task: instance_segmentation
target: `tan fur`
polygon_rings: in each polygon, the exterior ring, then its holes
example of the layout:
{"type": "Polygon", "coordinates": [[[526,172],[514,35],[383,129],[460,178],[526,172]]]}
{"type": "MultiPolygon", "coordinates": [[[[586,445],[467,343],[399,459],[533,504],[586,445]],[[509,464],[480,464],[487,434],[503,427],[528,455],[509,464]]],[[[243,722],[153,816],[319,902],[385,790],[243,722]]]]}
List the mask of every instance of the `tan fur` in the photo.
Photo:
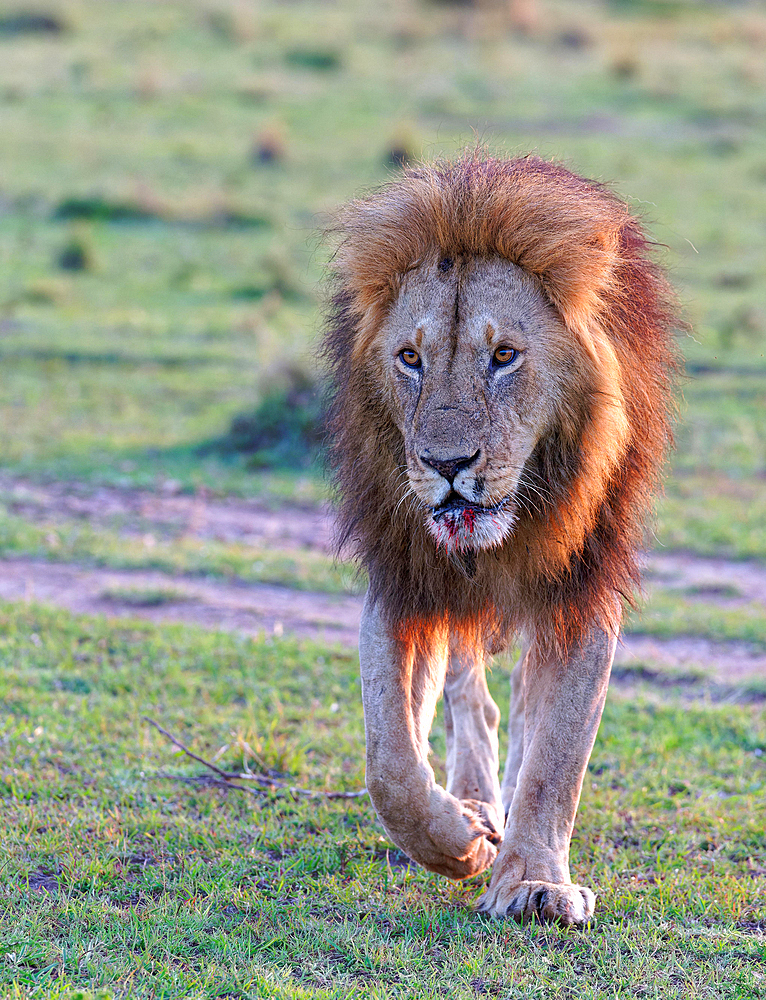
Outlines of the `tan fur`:
{"type": "Polygon", "coordinates": [[[477,154],[458,161],[413,169],[394,185],[344,210],[335,262],[338,285],[325,341],[334,393],[330,411],[331,453],[339,484],[341,542],[353,543],[371,578],[360,638],[370,794],[389,835],[414,858],[434,870],[460,879],[484,869],[500,851],[483,908],[496,915],[541,916],[578,924],[592,915],[594,895],[569,880],[568,850],[582,779],[600,718],[620,619],[620,595],[627,598],[638,579],[636,556],[642,523],[668,440],[669,389],[674,366],[668,286],[647,255],[647,242],[625,205],[600,186],[538,159],[494,160],[477,154]],[[482,674],[489,651],[501,648],[519,631],[527,647],[514,679],[509,752],[502,792],[497,779],[497,713],[482,674]],[[448,791],[437,786],[428,761],[427,732],[443,689],[448,736],[448,791]],[[498,347],[512,360],[499,364],[498,347]]]}

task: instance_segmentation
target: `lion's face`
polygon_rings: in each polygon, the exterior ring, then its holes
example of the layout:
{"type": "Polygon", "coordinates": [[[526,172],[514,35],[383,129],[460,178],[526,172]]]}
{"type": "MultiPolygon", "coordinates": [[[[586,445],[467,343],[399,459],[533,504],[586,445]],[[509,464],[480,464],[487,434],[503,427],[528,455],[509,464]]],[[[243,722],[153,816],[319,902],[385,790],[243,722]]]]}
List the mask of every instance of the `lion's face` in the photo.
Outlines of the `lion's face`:
{"type": "Polygon", "coordinates": [[[379,360],[387,374],[391,411],[404,438],[407,461],[406,482],[401,483],[401,503],[412,503],[413,493],[422,507],[427,527],[438,544],[451,552],[493,548],[511,534],[517,517],[520,491],[543,498],[546,484],[532,481],[533,474],[524,467],[540,441],[556,424],[564,393],[562,380],[578,381],[571,337],[534,278],[502,258],[446,258],[435,255],[406,275],[381,331],[379,360]]]}

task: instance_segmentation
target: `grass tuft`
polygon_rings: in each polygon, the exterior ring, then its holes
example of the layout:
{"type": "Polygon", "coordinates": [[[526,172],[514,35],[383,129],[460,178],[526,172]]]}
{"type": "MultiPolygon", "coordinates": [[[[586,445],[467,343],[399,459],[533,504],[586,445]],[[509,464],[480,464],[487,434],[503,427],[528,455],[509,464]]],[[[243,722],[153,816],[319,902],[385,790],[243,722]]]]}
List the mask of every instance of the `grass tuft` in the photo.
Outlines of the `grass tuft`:
{"type": "Polygon", "coordinates": [[[0,36],[12,37],[28,35],[58,35],[64,32],[67,27],[64,21],[56,14],[49,12],[27,11],[22,10],[0,16],[0,36]]]}
{"type": "Polygon", "coordinates": [[[78,272],[93,270],[93,256],[89,244],[79,237],[71,237],[57,254],[56,259],[57,266],[62,270],[78,272]]]}
{"type": "Polygon", "coordinates": [[[62,200],[53,210],[53,219],[59,221],[82,220],[104,222],[139,222],[156,221],[160,216],[155,212],[143,206],[134,203],[121,201],[112,201],[97,195],[83,197],[69,197],[62,200]]]}
{"type": "Polygon", "coordinates": [[[139,608],[144,607],[155,607],[193,599],[188,592],[175,588],[161,588],[111,587],[104,590],[100,596],[104,600],[139,608]]]}
{"type": "Polygon", "coordinates": [[[324,73],[337,70],[342,66],[342,58],[340,53],[334,49],[304,48],[293,48],[286,52],[285,61],[289,66],[301,69],[305,69],[324,73]]]}
{"type": "Polygon", "coordinates": [[[292,367],[283,370],[276,378],[278,387],[268,390],[254,411],[235,415],[228,434],[215,445],[220,450],[242,452],[248,454],[248,466],[253,469],[278,466],[307,468],[315,461],[322,434],[320,390],[315,380],[298,368],[292,367]]]}

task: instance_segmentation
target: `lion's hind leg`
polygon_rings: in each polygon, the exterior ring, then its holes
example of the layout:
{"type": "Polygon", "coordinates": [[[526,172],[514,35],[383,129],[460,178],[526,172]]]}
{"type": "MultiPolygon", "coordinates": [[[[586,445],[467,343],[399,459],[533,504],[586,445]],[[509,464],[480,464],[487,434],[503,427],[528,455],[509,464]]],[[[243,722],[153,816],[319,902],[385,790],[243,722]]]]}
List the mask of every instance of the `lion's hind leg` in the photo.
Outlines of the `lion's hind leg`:
{"type": "Polygon", "coordinates": [[[475,803],[487,826],[497,831],[496,843],[500,845],[505,819],[498,777],[498,729],[500,713],[489,692],[486,682],[486,654],[483,643],[453,635],[450,644],[449,664],[443,691],[445,725],[447,740],[447,791],[461,800],[475,803]]]}
{"type": "Polygon", "coordinates": [[[506,819],[510,812],[520,768],[523,760],[524,746],[524,718],[525,714],[524,695],[524,662],[528,652],[528,645],[524,644],[520,657],[514,668],[511,679],[511,693],[508,724],[508,748],[501,790],[503,806],[506,819]]]}

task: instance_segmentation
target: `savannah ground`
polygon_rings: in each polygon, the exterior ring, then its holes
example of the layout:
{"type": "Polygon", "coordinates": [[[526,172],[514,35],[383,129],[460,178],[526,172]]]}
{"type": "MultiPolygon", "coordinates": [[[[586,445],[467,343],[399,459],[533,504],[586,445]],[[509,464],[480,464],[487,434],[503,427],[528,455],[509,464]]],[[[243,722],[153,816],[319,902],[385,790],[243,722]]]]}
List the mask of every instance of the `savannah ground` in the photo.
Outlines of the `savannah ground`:
{"type": "MultiPolygon", "coordinates": [[[[0,502],[0,646],[0,980],[3,996],[278,997],[766,997],[765,677],[766,478],[766,7],[650,0],[596,4],[547,3],[527,32],[510,30],[505,9],[415,3],[73,2],[34,8],[48,22],[19,21],[20,6],[0,4],[0,255],[0,502]],[[339,800],[222,789],[142,718],[149,715],[227,772],[248,768],[308,789],[353,790],[363,787],[363,734],[353,635],[360,580],[329,555],[322,479],[313,465],[272,465],[281,453],[239,454],[226,447],[232,416],[250,410],[293,369],[312,372],[324,252],[312,238],[335,204],[395,173],[391,153],[451,153],[477,137],[499,150],[557,156],[582,173],[609,180],[643,214],[669,265],[695,333],[679,338],[688,365],[677,450],[658,517],[645,612],[633,616],[588,773],[573,844],[573,877],[599,891],[597,918],[589,931],[487,923],[470,912],[485,880],[455,885],[414,867],[384,838],[366,798],[339,800]]],[[[506,706],[510,661],[501,659],[489,681],[497,702],[506,706]]],[[[438,718],[433,734],[434,767],[443,769],[444,733],[438,718]]]]}

